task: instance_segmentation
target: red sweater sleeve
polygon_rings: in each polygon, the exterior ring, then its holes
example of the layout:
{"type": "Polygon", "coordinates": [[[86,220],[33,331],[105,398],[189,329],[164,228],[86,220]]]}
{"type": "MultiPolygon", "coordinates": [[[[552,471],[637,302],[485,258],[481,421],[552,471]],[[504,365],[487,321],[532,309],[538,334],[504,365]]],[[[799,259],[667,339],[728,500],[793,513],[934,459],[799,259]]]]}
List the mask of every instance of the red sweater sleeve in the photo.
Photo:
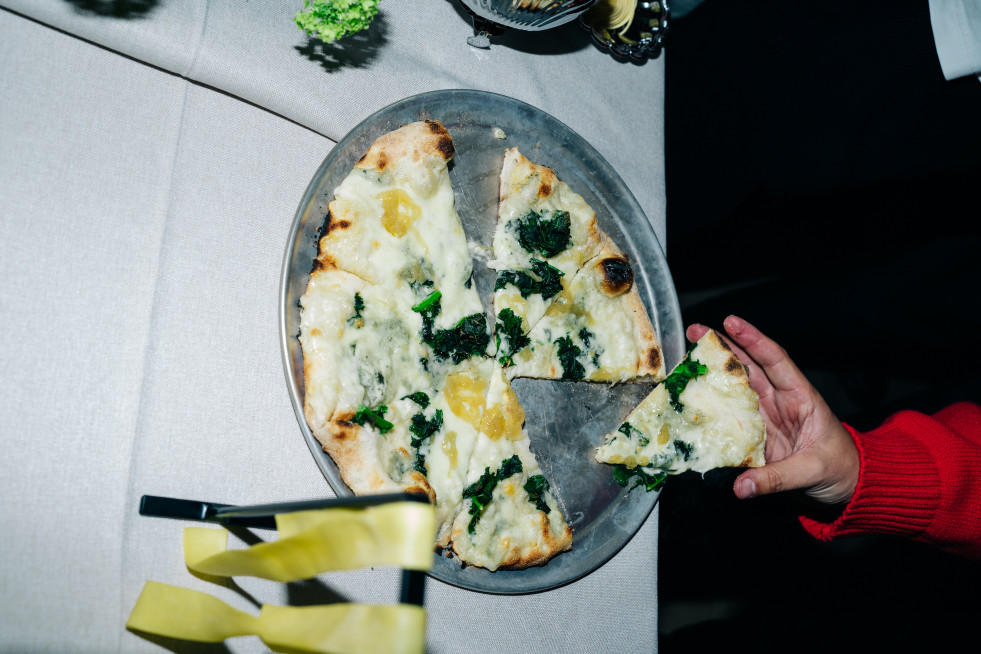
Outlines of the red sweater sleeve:
{"type": "Polygon", "coordinates": [[[826,524],[805,516],[800,521],[812,535],[821,540],[861,534],[888,534],[918,540],[968,558],[981,559],[981,407],[971,403],[957,403],[931,416],[911,411],[898,412],[875,430],[863,434],[846,425],[859,451],[860,469],[857,485],[851,500],[837,520],[826,524]]]}

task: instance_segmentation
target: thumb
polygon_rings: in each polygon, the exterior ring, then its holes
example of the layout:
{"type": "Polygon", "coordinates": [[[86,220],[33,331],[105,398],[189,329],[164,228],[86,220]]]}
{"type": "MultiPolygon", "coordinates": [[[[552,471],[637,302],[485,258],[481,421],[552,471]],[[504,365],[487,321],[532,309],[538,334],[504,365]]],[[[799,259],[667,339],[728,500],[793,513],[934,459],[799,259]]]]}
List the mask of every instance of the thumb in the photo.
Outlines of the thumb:
{"type": "Polygon", "coordinates": [[[796,453],[786,458],[757,468],[750,469],[738,476],[734,483],[734,493],[740,499],[746,499],[761,495],[767,495],[782,491],[811,487],[815,482],[813,471],[813,466],[809,464],[806,455],[796,453]]]}

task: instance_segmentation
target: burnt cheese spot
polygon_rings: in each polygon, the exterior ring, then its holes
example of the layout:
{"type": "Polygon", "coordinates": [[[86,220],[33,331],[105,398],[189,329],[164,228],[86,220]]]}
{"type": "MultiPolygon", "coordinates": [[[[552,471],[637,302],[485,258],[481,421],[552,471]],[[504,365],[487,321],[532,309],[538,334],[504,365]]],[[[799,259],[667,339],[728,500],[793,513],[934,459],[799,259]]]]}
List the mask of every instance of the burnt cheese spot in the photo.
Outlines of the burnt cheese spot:
{"type": "Polygon", "coordinates": [[[627,291],[631,288],[634,279],[632,269],[630,265],[625,258],[615,257],[611,257],[601,260],[598,265],[602,273],[604,290],[611,295],[618,295],[627,291]]]}
{"type": "Polygon", "coordinates": [[[427,127],[435,134],[440,134],[445,132],[445,129],[442,124],[437,121],[431,120],[425,120],[424,122],[427,127]]]}
{"type": "Polygon", "coordinates": [[[745,370],[740,362],[735,356],[731,356],[727,361],[725,365],[725,369],[727,372],[736,376],[741,376],[745,374],[745,370]]]}
{"type": "Polygon", "coordinates": [[[450,136],[444,133],[438,140],[436,144],[437,149],[445,160],[447,161],[453,157],[455,153],[453,142],[450,136]]]}
{"type": "Polygon", "coordinates": [[[539,187],[538,192],[538,198],[546,198],[550,196],[552,192],[552,185],[548,182],[542,182],[539,187]]]}
{"type": "Polygon", "coordinates": [[[661,365],[661,354],[660,349],[656,347],[652,347],[647,354],[647,362],[650,369],[654,370],[658,370],[661,365]]]}
{"type": "Polygon", "coordinates": [[[334,428],[333,432],[334,439],[338,441],[357,440],[359,427],[355,424],[346,420],[336,420],[334,423],[334,428]]]}
{"type": "Polygon", "coordinates": [[[388,156],[383,152],[379,152],[375,159],[374,166],[377,170],[382,171],[388,166],[389,162],[388,156]]]}

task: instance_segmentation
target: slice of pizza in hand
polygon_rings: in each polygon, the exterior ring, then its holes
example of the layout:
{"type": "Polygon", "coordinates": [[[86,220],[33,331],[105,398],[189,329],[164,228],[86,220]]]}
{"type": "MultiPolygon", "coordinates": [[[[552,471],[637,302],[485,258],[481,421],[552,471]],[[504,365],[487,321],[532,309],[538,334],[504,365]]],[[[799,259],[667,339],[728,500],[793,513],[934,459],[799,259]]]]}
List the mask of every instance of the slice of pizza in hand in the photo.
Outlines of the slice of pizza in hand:
{"type": "Polygon", "coordinates": [[[466,485],[462,492],[463,506],[453,525],[452,538],[453,548],[463,562],[489,569],[520,569],[543,564],[572,546],[572,533],[559,508],[558,503],[530,448],[527,432],[523,429],[524,412],[502,370],[498,367],[491,378],[481,419],[481,428],[470,459],[466,485]]]}
{"type": "Polygon", "coordinates": [[[664,364],[656,334],[633,278],[633,271],[627,258],[605,234],[604,244],[598,256],[587,262],[563,288],[528,335],[520,334],[508,308],[503,310],[496,326],[499,362],[507,366],[509,376],[592,381],[658,381],[664,378],[664,364]]]}
{"type": "Polygon", "coordinates": [[[765,425],[759,412],[759,397],[749,384],[747,371],[723,339],[711,329],[697,342],[678,366],[629,414],[619,430],[609,435],[596,453],[597,461],[616,465],[615,476],[623,486],[634,476],[634,482],[656,490],[668,474],[676,474],[689,470],[701,472],[723,467],[758,467],[764,465],[765,425]]]}
{"type": "Polygon", "coordinates": [[[601,246],[601,235],[593,209],[549,168],[530,162],[516,148],[506,151],[501,173],[499,213],[493,241],[493,257],[487,265],[498,272],[494,296],[494,315],[508,308],[521,321],[524,333],[528,333],[563,288],[563,283],[571,279],[583,264],[597,255],[601,246]]]}

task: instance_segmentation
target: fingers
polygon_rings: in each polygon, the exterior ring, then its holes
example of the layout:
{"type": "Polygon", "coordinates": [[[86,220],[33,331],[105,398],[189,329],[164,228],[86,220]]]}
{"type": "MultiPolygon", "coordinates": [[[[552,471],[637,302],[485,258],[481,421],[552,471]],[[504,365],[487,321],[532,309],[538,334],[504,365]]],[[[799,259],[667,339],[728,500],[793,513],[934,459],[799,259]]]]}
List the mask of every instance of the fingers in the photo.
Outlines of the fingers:
{"type": "Polygon", "coordinates": [[[734,492],[738,498],[745,499],[784,491],[811,487],[818,481],[814,475],[813,468],[805,458],[793,455],[785,459],[767,464],[762,467],[748,470],[737,477],[734,483],[734,492]]]}
{"type": "Polygon", "coordinates": [[[735,316],[728,316],[723,323],[725,330],[736,344],[756,363],[760,366],[773,386],[779,390],[792,390],[808,385],[806,378],[800,371],[782,348],[745,320],[735,316]]]}

